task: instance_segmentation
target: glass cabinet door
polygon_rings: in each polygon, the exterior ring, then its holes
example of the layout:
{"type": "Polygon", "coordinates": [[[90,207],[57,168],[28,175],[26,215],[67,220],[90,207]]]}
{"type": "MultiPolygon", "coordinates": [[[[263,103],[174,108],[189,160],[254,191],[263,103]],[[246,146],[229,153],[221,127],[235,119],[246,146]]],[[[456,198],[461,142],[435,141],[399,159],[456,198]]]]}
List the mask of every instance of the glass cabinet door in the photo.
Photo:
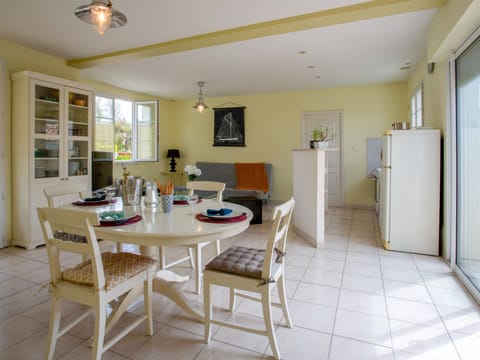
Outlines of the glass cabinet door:
{"type": "Polygon", "coordinates": [[[88,175],[89,143],[88,144],[89,128],[89,120],[90,112],[89,103],[91,100],[89,94],[75,89],[67,88],[66,94],[68,105],[67,133],[68,155],[68,176],[79,176],[88,175]]]}
{"type": "Polygon", "coordinates": [[[60,163],[61,134],[60,111],[60,89],[40,84],[36,84],[34,88],[35,93],[34,104],[34,162],[34,178],[37,179],[53,177],[59,177],[60,163]]]}

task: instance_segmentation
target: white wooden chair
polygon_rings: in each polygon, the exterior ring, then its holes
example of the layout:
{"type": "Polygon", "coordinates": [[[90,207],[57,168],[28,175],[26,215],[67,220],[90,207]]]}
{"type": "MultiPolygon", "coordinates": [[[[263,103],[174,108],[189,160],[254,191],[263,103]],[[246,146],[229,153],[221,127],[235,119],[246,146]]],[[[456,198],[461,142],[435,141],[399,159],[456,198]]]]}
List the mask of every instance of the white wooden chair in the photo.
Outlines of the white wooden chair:
{"type": "Polygon", "coordinates": [[[45,195],[47,199],[48,207],[53,208],[58,207],[67,203],[75,201],[84,196],[87,192],[87,186],[84,184],[79,184],[72,183],[68,184],[64,184],[47,187],[43,189],[45,195]]]}
{"type": "MultiPolygon", "coordinates": [[[[64,184],[52,186],[43,189],[45,195],[47,199],[47,203],[49,208],[53,208],[58,207],[77,200],[84,197],[88,194],[87,186],[84,184],[79,184],[72,183],[68,184],[64,184]]],[[[73,234],[62,232],[61,234],[64,238],[66,240],[77,242],[84,242],[86,241],[85,237],[73,234]]],[[[122,252],[122,243],[116,243],[117,252],[122,252]]]]}
{"type": "MultiPolygon", "coordinates": [[[[71,183],[69,184],[63,184],[47,187],[43,189],[45,195],[47,199],[47,203],[49,208],[55,208],[66,204],[66,203],[75,201],[83,197],[87,190],[87,186],[84,184],[79,184],[71,183]]],[[[75,242],[81,242],[86,243],[86,237],[82,235],[74,234],[61,231],[54,231],[54,236],[63,240],[75,242]]],[[[86,255],[84,255],[82,259],[87,260],[86,255]]]]}
{"type": "MultiPolygon", "coordinates": [[[[160,269],[166,269],[173,266],[188,260],[190,261],[191,265],[196,270],[196,293],[200,294],[201,287],[202,267],[202,248],[211,242],[206,243],[201,243],[194,245],[188,246],[188,256],[178,259],[167,264],[165,250],[164,246],[160,246],[159,249],[160,269]],[[194,254],[192,254],[192,250],[194,250],[194,254]]],[[[216,192],[216,201],[221,202],[223,198],[223,192],[225,188],[225,183],[212,181],[192,181],[186,183],[186,186],[189,191],[188,195],[192,196],[195,190],[216,192]]],[[[220,241],[216,240],[216,250],[217,256],[220,252],[220,241]]]]}
{"type": "Polygon", "coordinates": [[[276,340],[272,317],[272,306],[281,307],[286,324],[289,328],[293,327],[288,308],[284,277],[284,260],[286,243],[289,226],[294,206],[294,198],[276,207],[273,212],[273,223],[265,249],[254,249],[236,246],[231,247],[223,252],[206,265],[204,272],[205,337],[205,343],[209,342],[211,335],[211,323],[253,333],[267,336],[275,359],[280,359],[280,354],[276,340]],[[230,311],[234,312],[235,302],[235,296],[241,296],[252,300],[261,301],[265,326],[265,330],[251,328],[230,322],[216,320],[212,319],[212,307],[210,295],[210,285],[222,286],[230,288],[230,311]],[[271,292],[275,285],[277,284],[280,303],[272,303],[271,292]],[[237,293],[236,289],[251,292],[258,293],[260,298],[241,293],[237,293]]]}
{"type": "Polygon", "coordinates": [[[100,359],[102,354],[142,322],[146,321],[146,335],[153,335],[152,306],[152,282],[154,274],[156,260],[140,255],[128,253],[105,253],[101,254],[93,228],[98,222],[97,214],[93,212],[87,212],[54,208],[38,208],[37,210],[47,250],[50,270],[50,278],[51,307],[50,322],[45,359],[53,359],[56,343],[58,339],[94,311],[95,315],[95,327],[94,331],[92,359],[100,359]],[[130,304],[143,293],[145,313],[134,321],[107,342],[104,341],[105,334],[109,332],[130,304]],[[62,301],[70,301],[89,306],[88,310],[60,329],[62,301]],[[89,260],[70,268],[62,267],[60,252],[76,253],[88,256],[89,260]],[[61,229],[69,233],[86,236],[87,243],[78,243],[55,238],[53,229],[61,229]],[[107,305],[110,301],[115,305],[107,318],[107,305]]]}

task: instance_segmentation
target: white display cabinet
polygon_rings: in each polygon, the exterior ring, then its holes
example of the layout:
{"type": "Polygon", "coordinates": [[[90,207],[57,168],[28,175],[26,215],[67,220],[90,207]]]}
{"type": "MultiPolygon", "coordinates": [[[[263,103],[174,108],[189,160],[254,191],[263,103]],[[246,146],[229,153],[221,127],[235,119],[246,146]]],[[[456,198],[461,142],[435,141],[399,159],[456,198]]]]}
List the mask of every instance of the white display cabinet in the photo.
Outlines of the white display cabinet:
{"type": "Polygon", "coordinates": [[[12,155],[13,227],[12,232],[13,244],[19,246],[31,249],[43,244],[42,236],[35,208],[47,205],[43,188],[67,182],[84,184],[90,189],[92,122],[94,97],[91,89],[75,82],[27,71],[12,74],[12,155]]]}

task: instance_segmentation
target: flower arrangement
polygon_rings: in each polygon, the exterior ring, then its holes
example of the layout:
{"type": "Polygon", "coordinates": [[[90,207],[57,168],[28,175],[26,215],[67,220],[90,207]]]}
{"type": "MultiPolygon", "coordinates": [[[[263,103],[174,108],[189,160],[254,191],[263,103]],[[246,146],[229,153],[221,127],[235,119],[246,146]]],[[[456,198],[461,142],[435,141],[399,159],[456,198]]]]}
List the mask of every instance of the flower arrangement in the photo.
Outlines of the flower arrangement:
{"type": "Polygon", "coordinates": [[[196,177],[201,175],[202,173],[202,172],[199,168],[194,165],[186,165],[185,169],[184,170],[188,177],[189,182],[190,181],[193,181],[196,177]]]}

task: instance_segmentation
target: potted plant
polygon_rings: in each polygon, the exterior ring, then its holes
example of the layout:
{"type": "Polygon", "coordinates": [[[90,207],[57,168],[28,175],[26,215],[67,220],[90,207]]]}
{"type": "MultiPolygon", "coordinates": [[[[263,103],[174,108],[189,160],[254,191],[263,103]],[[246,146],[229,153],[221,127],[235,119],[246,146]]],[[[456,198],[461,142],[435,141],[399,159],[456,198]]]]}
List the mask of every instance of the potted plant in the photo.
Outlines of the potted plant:
{"type": "Polygon", "coordinates": [[[334,134],[330,132],[329,128],[327,128],[320,126],[314,127],[311,133],[310,148],[313,149],[326,149],[328,146],[328,141],[335,139],[334,138],[334,134]]]}

